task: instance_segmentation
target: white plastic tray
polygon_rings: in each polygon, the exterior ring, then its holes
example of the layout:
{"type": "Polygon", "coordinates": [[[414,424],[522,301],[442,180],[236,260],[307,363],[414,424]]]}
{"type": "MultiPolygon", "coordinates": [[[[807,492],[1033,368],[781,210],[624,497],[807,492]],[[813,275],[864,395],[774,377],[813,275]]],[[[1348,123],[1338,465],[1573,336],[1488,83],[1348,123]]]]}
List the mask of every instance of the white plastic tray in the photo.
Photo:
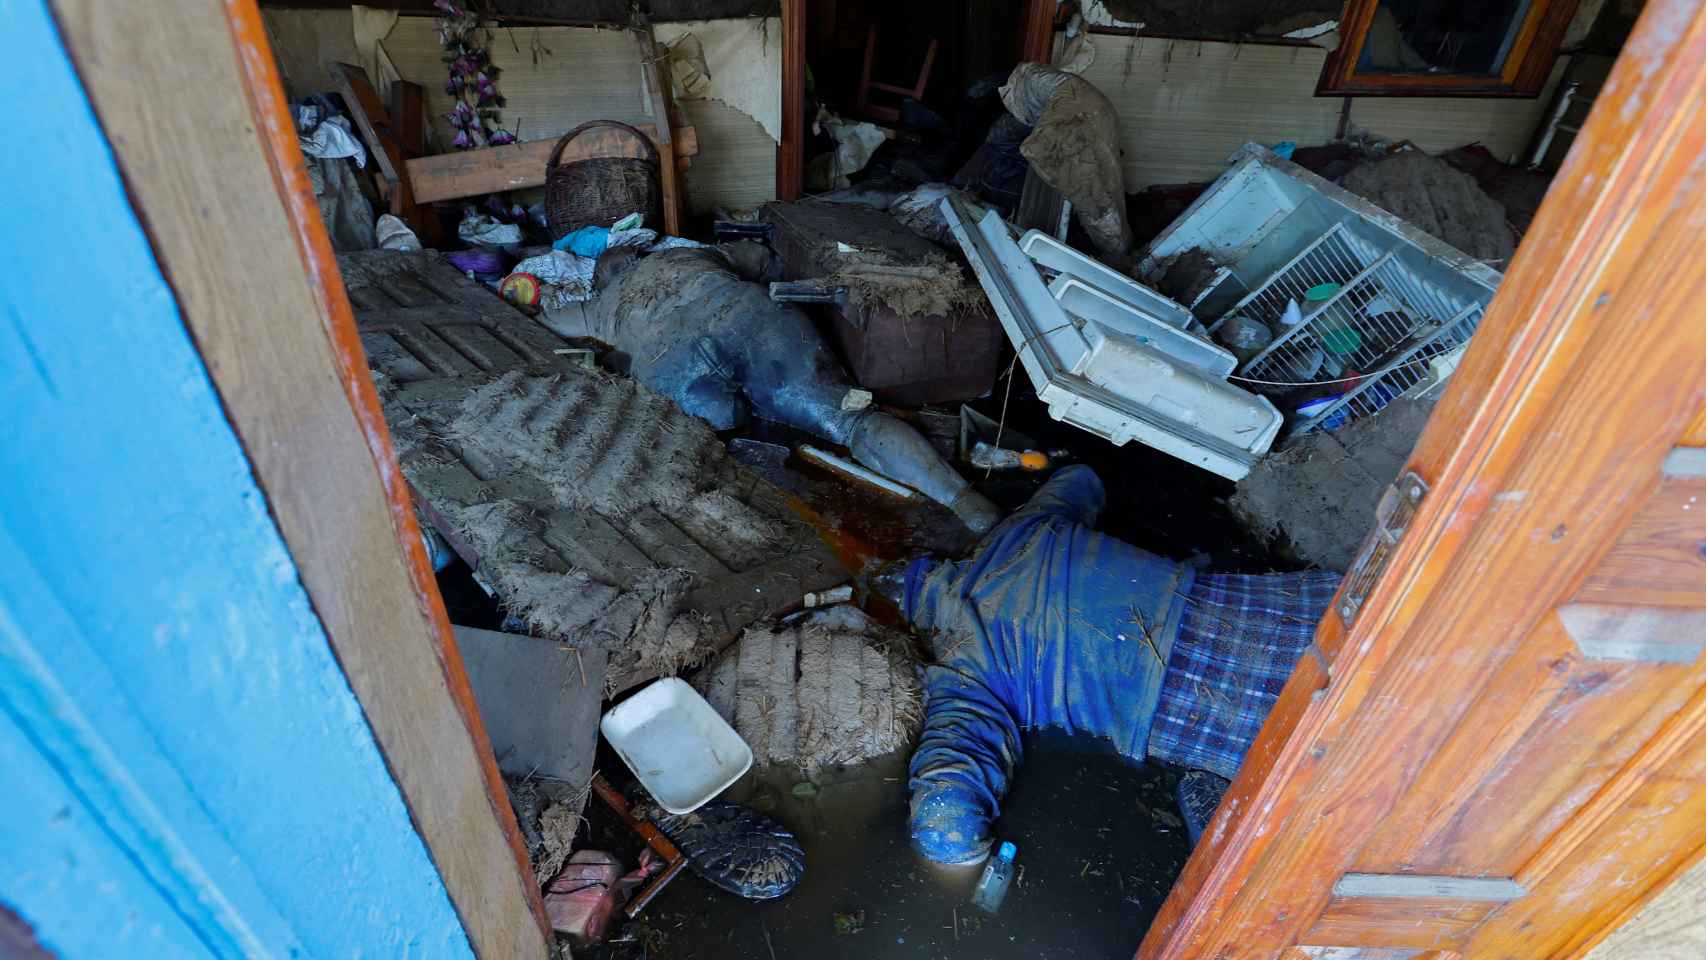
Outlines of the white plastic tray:
{"type": "Polygon", "coordinates": [[[753,752],[730,725],[689,684],[678,678],[661,678],[605,713],[600,723],[602,733],[655,800],[670,813],[683,814],[695,810],[737,781],[752,766],[753,752]]]}
{"type": "Polygon", "coordinates": [[[1020,249],[1036,263],[1065,276],[1073,277],[1098,290],[1141,311],[1162,323],[1182,331],[1192,329],[1194,317],[1188,309],[1175,301],[1040,231],[1034,229],[1026,232],[1019,241],[1020,249]]]}
{"type": "Polygon", "coordinates": [[[1238,362],[1235,355],[1216,344],[1157,319],[1143,310],[1073,276],[1062,274],[1049,284],[1049,290],[1069,314],[1099,325],[1114,333],[1130,336],[1181,363],[1201,369],[1217,379],[1223,379],[1233,372],[1238,362]]]}
{"type": "Polygon", "coordinates": [[[1233,480],[1241,479],[1270,447],[1283,421],[1271,402],[1211,377],[1198,368],[1185,366],[1134,340],[1110,333],[1094,323],[1076,324],[1050,293],[1031,260],[1014,243],[998,213],[989,210],[981,219],[951,196],[943,199],[943,212],[1038,394],[1052,417],[1104,437],[1117,446],[1135,440],[1233,480]]]}

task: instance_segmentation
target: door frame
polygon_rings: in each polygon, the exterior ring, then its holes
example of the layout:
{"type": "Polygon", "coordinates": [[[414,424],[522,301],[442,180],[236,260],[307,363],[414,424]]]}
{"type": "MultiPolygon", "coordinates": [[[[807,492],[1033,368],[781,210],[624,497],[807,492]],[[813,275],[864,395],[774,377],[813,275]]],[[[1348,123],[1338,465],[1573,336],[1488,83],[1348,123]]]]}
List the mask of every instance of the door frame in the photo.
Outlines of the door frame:
{"type": "MultiPolygon", "coordinates": [[[[1304,657],[1137,955],[1140,959],[1308,957],[1310,929],[1356,866],[1356,855],[1456,725],[1468,722],[1518,645],[1538,631],[1559,630],[1559,609],[1584,598],[1657,610],[1665,617],[1695,617],[1706,583],[1693,541],[1624,550],[1666,479],[1666,460],[1706,445],[1706,262],[1690,252],[1706,216],[1706,111],[1706,7],[1687,0],[1651,0],[1401,475],[1420,479],[1412,519],[1350,623],[1337,601],[1316,634],[1319,657],[1304,657]],[[1667,596],[1632,586],[1647,580],[1675,587],[1667,596]]],[[[1706,848],[1706,816],[1666,798],[1666,775],[1706,751],[1706,671],[1696,662],[1691,698],[1508,879],[1523,895],[1492,907],[1433,956],[1501,955],[1520,942],[1525,956],[1580,956],[1706,848]],[[1637,835],[1664,838],[1662,856],[1632,842],[1637,835]]]]}

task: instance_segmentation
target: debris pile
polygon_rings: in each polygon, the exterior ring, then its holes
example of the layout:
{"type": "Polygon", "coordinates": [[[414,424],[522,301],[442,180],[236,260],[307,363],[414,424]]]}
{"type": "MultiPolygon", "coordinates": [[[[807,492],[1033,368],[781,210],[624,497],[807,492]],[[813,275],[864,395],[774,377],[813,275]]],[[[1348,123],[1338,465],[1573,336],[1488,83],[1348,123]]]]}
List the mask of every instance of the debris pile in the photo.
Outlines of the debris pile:
{"type": "Polygon", "coordinates": [[[1480,260],[1506,265],[1515,250],[1515,238],[1502,205],[1484,192],[1474,177],[1443,160],[1413,149],[1361,165],[1347,173],[1340,184],[1348,191],[1373,202],[1407,222],[1480,260]]]}
{"type": "Polygon", "coordinates": [[[906,635],[879,625],[855,607],[840,605],[783,625],[755,625],[700,673],[694,684],[753,748],[756,764],[794,764],[809,777],[821,767],[862,762],[903,748],[914,742],[922,717],[922,689],[906,635]]]}

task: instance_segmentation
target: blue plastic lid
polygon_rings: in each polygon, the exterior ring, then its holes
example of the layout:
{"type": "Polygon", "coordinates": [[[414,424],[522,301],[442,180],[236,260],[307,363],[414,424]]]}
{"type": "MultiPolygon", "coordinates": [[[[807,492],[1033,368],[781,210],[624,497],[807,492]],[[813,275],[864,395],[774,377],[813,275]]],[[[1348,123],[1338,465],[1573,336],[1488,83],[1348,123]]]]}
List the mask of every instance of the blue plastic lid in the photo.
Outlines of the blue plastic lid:
{"type": "Polygon", "coordinates": [[[1016,846],[1011,842],[1002,842],[998,851],[998,858],[1005,860],[1013,860],[1016,856],[1016,846]]]}

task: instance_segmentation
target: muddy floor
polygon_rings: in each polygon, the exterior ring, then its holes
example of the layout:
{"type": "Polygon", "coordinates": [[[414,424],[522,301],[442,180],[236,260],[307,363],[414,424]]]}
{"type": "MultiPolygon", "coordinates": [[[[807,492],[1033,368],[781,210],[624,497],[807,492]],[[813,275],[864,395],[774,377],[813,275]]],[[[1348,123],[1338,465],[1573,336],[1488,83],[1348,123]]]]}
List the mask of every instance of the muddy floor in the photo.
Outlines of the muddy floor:
{"type": "MultiPolygon", "coordinates": [[[[765,960],[863,958],[1027,958],[1115,958],[1132,956],[1188,855],[1188,843],[1172,797],[1175,775],[1159,765],[1133,765],[1115,755],[1104,741],[1033,732],[997,833],[1018,845],[1020,871],[997,915],[988,916],[969,904],[978,869],[944,870],[913,854],[907,842],[904,758],[896,756],[804,780],[786,770],[750,775],[726,796],[759,807],[796,832],[807,854],[807,872],[800,886],[781,900],[757,904],[720,892],[689,872],[676,879],[637,920],[618,930],[609,944],[576,952],[576,956],[621,960],[765,960]]],[[[638,854],[633,842],[607,824],[608,811],[593,809],[593,840],[618,844],[626,857],[638,854]]]]}

